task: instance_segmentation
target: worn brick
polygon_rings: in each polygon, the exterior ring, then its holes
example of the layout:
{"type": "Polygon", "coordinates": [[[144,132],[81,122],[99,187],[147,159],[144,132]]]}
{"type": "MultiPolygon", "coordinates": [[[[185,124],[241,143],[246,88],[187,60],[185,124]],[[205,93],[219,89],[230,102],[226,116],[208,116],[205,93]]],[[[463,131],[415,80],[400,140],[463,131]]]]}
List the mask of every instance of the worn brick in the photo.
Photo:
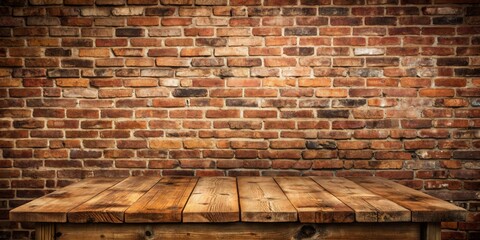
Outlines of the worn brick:
{"type": "MultiPolygon", "coordinates": [[[[472,210],[476,207],[472,193],[477,189],[479,136],[480,116],[480,72],[478,16],[480,11],[471,0],[267,0],[28,0],[7,0],[0,10],[0,81],[0,119],[2,156],[0,177],[14,179],[0,181],[0,187],[8,186],[7,199],[0,203],[15,206],[24,202],[13,198],[33,198],[84,177],[143,175],[233,176],[250,175],[310,175],[339,176],[382,176],[449,200],[458,200],[472,210]]],[[[443,223],[445,237],[459,239],[476,238],[474,214],[469,214],[467,223],[443,223]]],[[[7,232],[13,238],[29,238],[30,224],[7,232]]]]}
{"type": "Polygon", "coordinates": [[[145,9],[145,15],[148,16],[172,16],[175,12],[175,8],[163,7],[150,7],[145,9]]]}
{"type": "Polygon", "coordinates": [[[140,28],[117,28],[115,31],[115,35],[118,37],[143,37],[145,33],[145,30],[140,28]]]}

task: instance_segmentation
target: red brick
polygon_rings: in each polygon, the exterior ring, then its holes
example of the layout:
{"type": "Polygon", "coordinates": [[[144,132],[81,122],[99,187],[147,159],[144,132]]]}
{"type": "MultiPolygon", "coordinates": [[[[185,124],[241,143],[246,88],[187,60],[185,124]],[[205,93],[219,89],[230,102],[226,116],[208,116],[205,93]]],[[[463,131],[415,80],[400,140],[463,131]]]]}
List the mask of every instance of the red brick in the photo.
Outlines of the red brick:
{"type": "Polygon", "coordinates": [[[31,115],[32,111],[28,109],[4,109],[0,110],[0,116],[5,117],[18,118],[22,118],[31,117],[31,115]]]}
{"type": "Polygon", "coordinates": [[[149,122],[150,129],[151,128],[156,129],[160,128],[159,129],[165,128],[163,129],[179,129],[180,127],[180,122],[176,121],[160,120],[153,120],[149,122]]]}
{"type": "Polygon", "coordinates": [[[425,55],[429,56],[433,55],[440,56],[444,56],[453,55],[454,54],[454,50],[453,48],[443,47],[422,47],[421,55],[425,55]]]}
{"type": "Polygon", "coordinates": [[[181,99],[154,99],[152,103],[153,106],[156,107],[182,107],[186,105],[185,100],[181,99]]]}
{"type": "Polygon", "coordinates": [[[268,46],[281,46],[292,45],[296,45],[297,41],[297,39],[293,37],[267,37],[265,40],[265,45],[268,46]]]}
{"type": "Polygon", "coordinates": [[[276,140],[270,142],[270,148],[275,149],[305,149],[306,147],[305,141],[301,140],[291,140],[287,141],[283,140],[276,140]]]}
{"type": "Polygon", "coordinates": [[[347,90],[345,89],[317,89],[316,93],[314,94],[318,97],[331,97],[342,98],[347,97],[347,90]]]}
{"type": "Polygon", "coordinates": [[[99,98],[113,98],[124,97],[128,97],[132,96],[133,91],[130,89],[100,89],[98,94],[99,98]]]}
{"type": "Polygon", "coordinates": [[[262,141],[232,141],[230,144],[231,148],[236,149],[267,149],[268,147],[268,142],[262,141]]]}
{"type": "Polygon", "coordinates": [[[265,66],[268,67],[279,67],[294,66],[297,64],[297,60],[293,58],[266,58],[265,61],[265,66]]]}
{"type": "MultiPolygon", "coordinates": [[[[48,146],[48,141],[44,139],[33,139],[31,140],[17,140],[16,142],[16,146],[19,148],[44,148],[48,146]]],[[[12,146],[13,148],[13,143],[12,146]]]]}
{"type": "Polygon", "coordinates": [[[422,111],[422,115],[425,117],[432,118],[445,118],[452,117],[453,115],[453,111],[450,109],[425,109],[422,111]]]}
{"type": "Polygon", "coordinates": [[[212,49],[208,48],[183,48],[180,53],[181,56],[184,57],[205,56],[211,56],[213,52],[212,49]]]}
{"type": "Polygon", "coordinates": [[[238,110],[207,110],[206,113],[206,117],[209,118],[239,118],[240,116],[240,111],[238,110]]]}
{"type": "Polygon", "coordinates": [[[465,87],[467,83],[466,84],[466,79],[462,78],[437,78],[439,79],[435,79],[435,86],[444,87],[465,87]]]}
{"type": "Polygon", "coordinates": [[[418,136],[421,138],[448,138],[450,135],[448,130],[440,129],[434,129],[432,130],[421,130],[418,132],[418,136]]]}
{"type": "Polygon", "coordinates": [[[45,184],[45,180],[39,179],[24,179],[20,180],[12,180],[11,185],[12,188],[44,188],[45,184]]]}
{"type": "Polygon", "coordinates": [[[117,121],[115,124],[115,128],[118,129],[145,129],[147,126],[147,122],[145,121],[117,121]]]}
{"type": "Polygon", "coordinates": [[[169,117],[172,118],[195,118],[197,119],[202,118],[203,114],[203,112],[199,110],[171,110],[169,113],[169,117]]]}
{"type": "Polygon", "coordinates": [[[366,39],[362,37],[343,37],[341,38],[334,38],[333,41],[333,45],[336,46],[365,46],[366,44],[366,39]]]}
{"type": "Polygon", "coordinates": [[[423,97],[453,97],[454,95],[455,94],[453,89],[420,89],[419,91],[419,95],[423,97]]]}
{"type": "Polygon", "coordinates": [[[273,110],[245,110],[243,113],[243,117],[248,118],[276,118],[277,116],[277,111],[273,110]]]}
{"type": "Polygon", "coordinates": [[[379,89],[350,89],[349,92],[350,97],[376,97],[380,96],[381,92],[379,89]]]}
{"type": "Polygon", "coordinates": [[[330,22],[331,25],[334,26],[357,26],[362,25],[362,18],[358,17],[331,17],[330,22]]]}
{"type": "Polygon", "coordinates": [[[323,150],[319,151],[307,150],[308,151],[303,151],[302,156],[305,159],[330,159],[330,162],[332,158],[333,159],[337,158],[337,153],[334,151],[329,151],[323,150]]]}
{"type": "Polygon", "coordinates": [[[265,129],[294,129],[295,127],[295,122],[293,121],[265,121],[264,125],[265,129]]]}
{"type": "Polygon", "coordinates": [[[425,87],[430,87],[431,85],[431,79],[425,78],[402,78],[400,82],[401,86],[404,87],[416,87],[420,88],[425,87]]]}
{"type": "Polygon", "coordinates": [[[192,18],[162,18],[161,24],[163,25],[161,26],[187,26],[192,24],[192,18]]]}
{"type": "Polygon", "coordinates": [[[261,66],[262,63],[260,58],[231,58],[227,59],[227,65],[230,67],[250,67],[261,66]]]}
{"type": "Polygon", "coordinates": [[[364,149],[369,148],[369,144],[367,142],[353,141],[349,141],[343,142],[341,141],[337,143],[337,145],[338,149],[347,150],[364,149]]]}
{"type": "Polygon", "coordinates": [[[264,5],[267,6],[275,6],[292,5],[297,5],[297,0],[265,0],[264,5]]]}
{"type": "Polygon", "coordinates": [[[296,19],[297,25],[306,26],[316,26],[327,25],[328,21],[328,18],[324,17],[297,17],[296,19]]]}
{"type": "MultiPolygon", "coordinates": [[[[210,96],[213,97],[239,97],[242,95],[242,91],[239,89],[212,89],[210,92],[210,96]]],[[[259,81],[258,83],[260,83],[259,81]]]]}
{"type": "Polygon", "coordinates": [[[362,110],[354,109],[352,113],[353,113],[354,118],[359,119],[383,119],[384,117],[384,111],[382,110],[368,109],[370,110],[362,110]]]}
{"type": "Polygon", "coordinates": [[[230,3],[230,5],[235,6],[240,6],[245,5],[250,6],[257,5],[261,5],[262,0],[231,0],[230,3]]]}
{"type": "Polygon", "coordinates": [[[376,173],[376,177],[377,176],[389,179],[412,179],[413,177],[413,171],[379,171],[376,173]]]}
{"type": "Polygon", "coordinates": [[[291,151],[275,150],[264,150],[259,152],[259,156],[260,158],[277,159],[300,159],[301,157],[301,153],[300,151],[296,151],[290,150],[291,151]]]}
{"type": "Polygon", "coordinates": [[[185,36],[213,36],[214,34],[214,29],[212,28],[185,28],[184,31],[185,36]]]}
{"type": "Polygon", "coordinates": [[[245,92],[245,97],[275,97],[278,95],[278,91],[275,89],[246,89],[245,92]]]}
{"type": "Polygon", "coordinates": [[[363,62],[364,62],[362,58],[334,58],[333,61],[333,66],[338,67],[350,67],[359,66],[363,66],[363,62]]]}
{"type": "MultiPolygon", "coordinates": [[[[161,41],[160,39],[150,38],[132,38],[134,39],[130,39],[130,42],[131,46],[136,47],[158,47],[162,45],[161,41]]],[[[154,35],[151,33],[150,31],[150,35],[154,35]]]]}
{"type": "MultiPolygon", "coordinates": [[[[125,64],[128,67],[153,67],[154,65],[154,59],[126,59],[125,64]]],[[[144,81],[136,81],[139,82],[146,82],[144,81]]]]}
{"type": "Polygon", "coordinates": [[[99,118],[100,115],[98,110],[90,109],[67,109],[67,117],[70,118],[99,118]]]}
{"type": "Polygon", "coordinates": [[[385,9],[381,7],[353,7],[352,9],[352,13],[353,15],[368,16],[372,16],[383,15],[385,11],[385,9]]]}
{"type": "Polygon", "coordinates": [[[300,161],[292,160],[276,160],[272,161],[272,168],[285,169],[310,169],[312,165],[312,163],[311,161],[307,161],[299,160],[300,161]]]}
{"type": "Polygon", "coordinates": [[[370,27],[365,27],[361,28],[354,28],[353,31],[353,35],[356,36],[382,36],[386,35],[386,29],[382,28],[370,27]]]}
{"type": "Polygon", "coordinates": [[[22,59],[18,58],[9,58],[7,59],[0,59],[0,66],[7,67],[19,67],[23,66],[23,62],[22,59]]]}
{"type": "Polygon", "coordinates": [[[252,27],[259,26],[260,24],[260,19],[256,18],[231,18],[229,21],[229,25],[235,27],[248,26],[252,27]]]}

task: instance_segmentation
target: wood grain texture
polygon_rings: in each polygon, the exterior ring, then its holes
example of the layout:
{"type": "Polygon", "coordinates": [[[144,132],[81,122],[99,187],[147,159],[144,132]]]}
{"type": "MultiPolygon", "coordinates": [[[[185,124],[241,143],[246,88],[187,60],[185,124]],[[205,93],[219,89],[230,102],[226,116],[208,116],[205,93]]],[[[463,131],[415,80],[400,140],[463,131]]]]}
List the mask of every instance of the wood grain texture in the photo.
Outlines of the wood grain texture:
{"type": "Polygon", "coordinates": [[[125,222],[139,223],[146,222],[182,222],[182,211],[185,205],[197,182],[198,178],[188,177],[164,177],[144,195],[130,207],[125,212],[125,222]]]}
{"type": "Polygon", "coordinates": [[[58,224],[57,231],[62,233],[58,240],[110,239],[122,240],[141,239],[176,240],[180,239],[187,240],[208,240],[217,239],[240,240],[274,240],[297,239],[354,240],[420,240],[420,224],[410,223],[385,223],[369,224],[361,223],[339,224],[312,224],[290,223],[242,223],[203,223],[159,224],[67,224],[58,224]]]}
{"type": "Polygon", "coordinates": [[[311,179],[303,177],[275,177],[274,179],[278,184],[297,211],[300,222],[305,223],[323,223],[346,222],[353,222],[355,214],[353,210],[323,188],[321,187],[311,179]]]}
{"type": "Polygon", "coordinates": [[[464,221],[466,216],[466,210],[463,209],[447,202],[433,197],[421,192],[382,178],[374,177],[364,177],[360,178],[348,178],[351,180],[372,192],[396,203],[408,209],[412,212],[412,222],[431,222],[454,221],[464,221]]]}
{"type": "Polygon", "coordinates": [[[411,212],[407,209],[389,200],[375,194],[347,179],[338,177],[312,177],[312,179],[339,199],[355,211],[355,220],[358,222],[403,222],[411,220],[411,212]]]}
{"type": "Polygon", "coordinates": [[[241,213],[241,220],[245,222],[294,222],[298,220],[297,212],[281,189],[274,180],[273,178],[267,177],[238,177],[238,183],[241,213]]]}
{"type": "Polygon", "coordinates": [[[421,230],[422,236],[421,240],[441,240],[441,224],[439,223],[424,223],[426,224],[422,224],[422,232],[421,230]]]}
{"type": "Polygon", "coordinates": [[[22,222],[67,222],[67,213],[72,209],[87,201],[121,181],[121,179],[105,179],[91,178],[82,180],[82,181],[68,186],[23,205],[10,211],[10,220],[22,222]]]}
{"type": "Polygon", "coordinates": [[[239,213],[238,196],[236,179],[231,177],[206,177],[199,179],[183,211],[183,222],[234,222],[239,221],[239,213]]]}
{"type": "Polygon", "coordinates": [[[55,224],[53,223],[36,223],[35,226],[35,239],[38,240],[54,240],[55,238],[55,224]]]}
{"type": "Polygon", "coordinates": [[[349,178],[291,177],[239,177],[237,191],[237,179],[229,177],[193,178],[187,177],[130,177],[123,180],[117,179],[87,179],[52,193],[12,210],[10,216],[12,221],[37,222],[73,222],[77,223],[94,222],[121,223],[125,221],[135,223],[178,222],[234,222],[238,221],[253,222],[296,222],[321,223],[352,222],[354,213],[356,222],[402,222],[407,221],[420,222],[465,221],[466,210],[444,201],[388,180],[374,177],[349,178]]]}
{"type": "Polygon", "coordinates": [[[127,209],[156,184],[160,179],[156,177],[129,177],[116,185],[102,192],[98,195],[81,205],[71,210],[68,214],[68,221],[71,222],[81,223],[90,222],[99,222],[122,223],[124,220],[124,211],[127,209]]]}

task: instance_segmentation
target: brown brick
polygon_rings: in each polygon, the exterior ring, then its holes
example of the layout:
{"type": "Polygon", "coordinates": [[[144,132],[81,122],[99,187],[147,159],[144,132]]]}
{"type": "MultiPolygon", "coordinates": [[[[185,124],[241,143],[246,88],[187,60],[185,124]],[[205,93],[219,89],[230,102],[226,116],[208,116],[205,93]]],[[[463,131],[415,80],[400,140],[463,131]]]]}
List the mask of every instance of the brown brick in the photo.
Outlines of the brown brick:
{"type": "Polygon", "coordinates": [[[159,7],[151,7],[145,9],[145,15],[148,16],[171,16],[174,14],[175,10],[175,8],[159,7]]]}
{"type": "Polygon", "coordinates": [[[261,66],[262,64],[261,59],[259,58],[230,58],[228,59],[227,60],[227,65],[231,67],[250,67],[261,66]]]}
{"type": "Polygon", "coordinates": [[[12,17],[2,16],[0,19],[0,25],[7,27],[18,27],[23,26],[24,20],[23,18],[16,18],[12,17]]]}
{"type": "Polygon", "coordinates": [[[159,149],[170,149],[181,148],[182,146],[182,141],[178,140],[150,140],[149,143],[150,148],[159,149]]]}
{"type": "Polygon", "coordinates": [[[43,36],[47,36],[48,32],[48,29],[45,27],[17,27],[13,29],[13,35],[16,36],[29,36],[34,37],[34,36],[38,37],[43,36]]]}
{"type": "Polygon", "coordinates": [[[192,18],[162,18],[161,22],[162,26],[188,26],[192,24],[192,18]]]}
{"type": "Polygon", "coordinates": [[[230,5],[235,6],[240,6],[245,5],[250,6],[257,5],[261,5],[261,0],[231,0],[230,3],[230,5]]]}
{"type": "Polygon", "coordinates": [[[390,25],[394,26],[397,25],[397,18],[393,17],[366,17],[365,20],[365,25],[390,25]]]}
{"type": "Polygon", "coordinates": [[[156,49],[149,49],[148,52],[148,56],[151,57],[174,57],[178,56],[178,50],[175,48],[158,48],[156,49]]]}
{"type": "Polygon", "coordinates": [[[64,4],[67,5],[92,5],[94,4],[94,0],[64,0],[64,4]]]}
{"type": "Polygon", "coordinates": [[[133,5],[156,5],[158,4],[158,0],[128,0],[127,3],[133,5]]]}
{"type": "Polygon", "coordinates": [[[215,5],[219,6],[217,5],[227,5],[227,0],[195,0],[195,4],[198,5],[205,5],[210,6],[215,5]]]}
{"type": "Polygon", "coordinates": [[[115,29],[115,35],[118,37],[143,37],[145,33],[144,29],[138,28],[119,28],[115,29]]]}
{"type": "Polygon", "coordinates": [[[211,56],[213,52],[213,50],[209,48],[183,48],[180,53],[181,56],[183,57],[187,57],[204,56],[211,56]]]}

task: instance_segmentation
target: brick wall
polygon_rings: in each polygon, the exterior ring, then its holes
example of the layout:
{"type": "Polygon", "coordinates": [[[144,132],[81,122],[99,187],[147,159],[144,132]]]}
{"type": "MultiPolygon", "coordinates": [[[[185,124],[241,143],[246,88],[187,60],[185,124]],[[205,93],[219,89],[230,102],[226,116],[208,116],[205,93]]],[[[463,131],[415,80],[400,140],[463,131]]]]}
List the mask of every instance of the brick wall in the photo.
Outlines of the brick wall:
{"type": "Polygon", "coordinates": [[[480,239],[480,233],[480,66],[480,7],[475,0],[2,0],[0,10],[0,227],[0,238],[29,238],[32,225],[8,222],[8,210],[82,178],[91,177],[123,177],[131,175],[156,175],[221,176],[263,175],[382,176],[453,202],[470,210],[466,223],[444,223],[443,239],[480,239]]]}

